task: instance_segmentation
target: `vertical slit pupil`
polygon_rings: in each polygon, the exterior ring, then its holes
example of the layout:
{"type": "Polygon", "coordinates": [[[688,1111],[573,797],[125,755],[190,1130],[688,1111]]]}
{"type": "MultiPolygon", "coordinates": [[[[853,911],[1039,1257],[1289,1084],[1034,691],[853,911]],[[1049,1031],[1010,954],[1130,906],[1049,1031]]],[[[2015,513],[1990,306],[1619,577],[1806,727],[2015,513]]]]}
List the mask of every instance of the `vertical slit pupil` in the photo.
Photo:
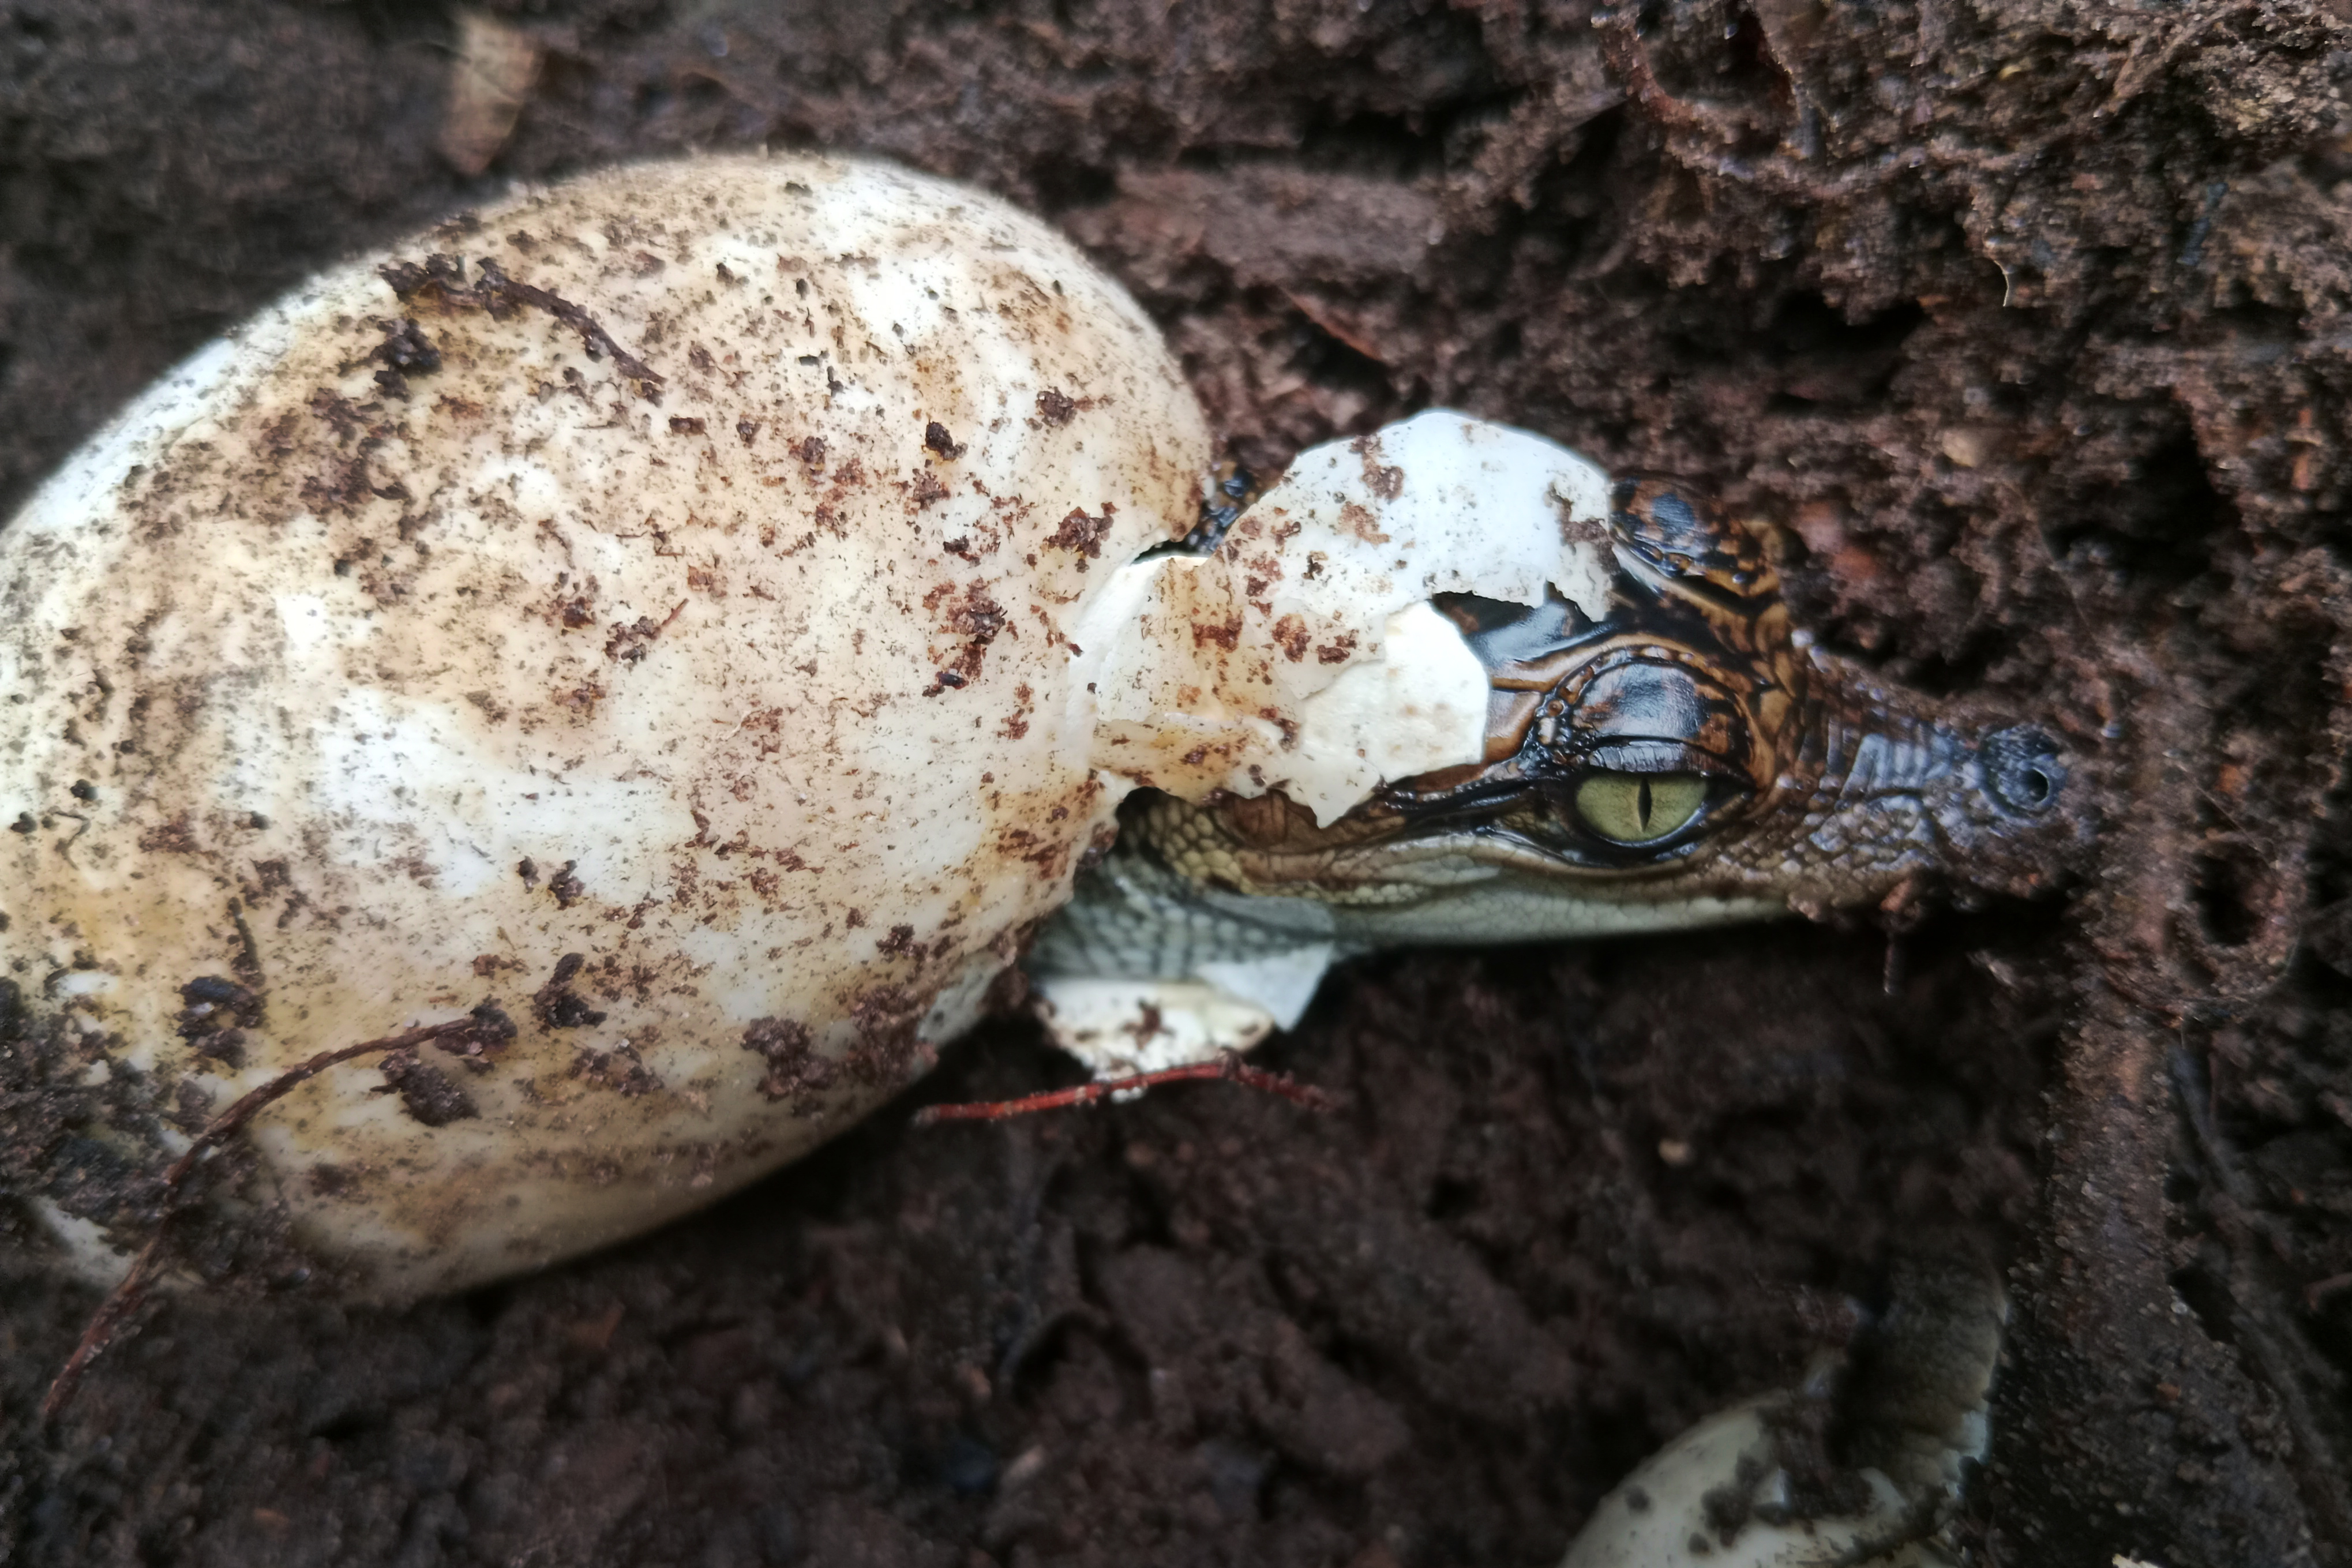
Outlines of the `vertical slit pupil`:
{"type": "Polygon", "coordinates": [[[1651,785],[1647,777],[1643,777],[1638,785],[1637,799],[1637,819],[1645,835],[1651,827],[1653,814],[1653,798],[1651,785]]]}

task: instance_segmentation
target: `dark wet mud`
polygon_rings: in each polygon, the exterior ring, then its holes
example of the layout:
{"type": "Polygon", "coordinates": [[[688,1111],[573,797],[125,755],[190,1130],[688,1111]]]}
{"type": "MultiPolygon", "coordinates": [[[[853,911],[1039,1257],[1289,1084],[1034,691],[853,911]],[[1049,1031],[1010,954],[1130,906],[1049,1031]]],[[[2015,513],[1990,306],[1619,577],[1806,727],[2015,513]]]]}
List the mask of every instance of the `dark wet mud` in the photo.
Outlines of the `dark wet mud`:
{"type": "Polygon", "coordinates": [[[1269,1061],[1349,1098],[1331,1116],[1213,1085],[1006,1127],[911,1130],[913,1105],[1065,1083],[1073,1072],[1017,1021],[972,1037],[919,1092],[814,1158],[687,1225],[545,1276],[398,1313],[346,1310],[269,1284],[156,1306],[47,1429],[32,1410],[96,1302],[0,1251],[0,1561],[60,1563],[1549,1565],[1611,1483],[1702,1413],[1795,1378],[1856,1333],[1906,1253],[1959,1253],[2006,1268],[2015,1309],[1993,1452],[1968,1526],[1989,1564],[2352,1563],[2352,795],[2337,775],[2351,736],[2352,145],[2339,121],[2352,31],[2326,5],[1752,1],[1610,12],[1544,0],[889,4],[499,4],[544,56],[518,121],[471,180],[445,153],[454,10],[393,0],[16,0],[0,7],[0,504],[9,505],[155,372],[321,263],[526,179],[636,154],[757,142],[877,151],[1015,196],[1070,230],[1162,321],[1235,459],[1271,472],[1302,446],[1438,404],[1527,425],[1618,466],[1682,470],[1793,529],[1797,598],[1825,642],[1922,687],[2022,708],[2096,756],[2110,826],[2074,900],[1589,947],[1396,955],[1347,970],[1269,1061]]]}

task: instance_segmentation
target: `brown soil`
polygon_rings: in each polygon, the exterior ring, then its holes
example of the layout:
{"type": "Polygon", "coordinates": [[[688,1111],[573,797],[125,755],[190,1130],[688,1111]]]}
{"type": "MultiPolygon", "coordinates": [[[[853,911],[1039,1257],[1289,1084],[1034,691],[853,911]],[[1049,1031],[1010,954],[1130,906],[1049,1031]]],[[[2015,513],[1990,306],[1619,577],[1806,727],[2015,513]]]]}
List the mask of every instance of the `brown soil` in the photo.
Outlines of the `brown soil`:
{"type": "MultiPolygon", "coordinates": [[[[12,0],[0,29],[0,500],[13,501],[150,375],[310,268],[524,176],[695,144],[856,146],[976,180],[1055,216],[1146,300],[1246,465],[1434,403],[1532,426],[1618,465],[1678,468],[1795,526],[1804,607],[1826,639],[1916,683],[2030,707],[2102,755],[2112,820],[2099,865],[2071,905],[1938,913],[1906,933],[1797,925],[1719,938],[1381,960],[1335,982],[1272,1061],[1351,1098],[1331,1117],[1217,1087],[1015,1126],[912,1131],[906,1106],[704,1218],[551,1275],[397,1314],[343,1310],[291,1287],[159,1306],[47,1430],[30,1411],[95,1302],[0,1263],[0,1559],[36,1563],[1550,1564],[1602,1489],[1704,1411],[1791,1379],[1854,1331],[1904,1251],[1964,1250],[2005,1262],[2018,1307],[1974,1528],[1990,1563],[2352,1564],[2352,795],[2336,777],[2351,732],[2352,152],[2336,122],[2352,34],[2331,10],[2271,0],[2133,5],[2055,0],[1740,0],[1597,19],[1584,0],[969,0],[963,4],[608,0],[494,5],[549,51],[515,133],[470,185],[437,155],[455,16],[425,0],[12,0]]],[[[966,1043],[917,1099],[971,1098],[1067,1080],[1030,1026],[1007,1022],[966,1043]]]]}

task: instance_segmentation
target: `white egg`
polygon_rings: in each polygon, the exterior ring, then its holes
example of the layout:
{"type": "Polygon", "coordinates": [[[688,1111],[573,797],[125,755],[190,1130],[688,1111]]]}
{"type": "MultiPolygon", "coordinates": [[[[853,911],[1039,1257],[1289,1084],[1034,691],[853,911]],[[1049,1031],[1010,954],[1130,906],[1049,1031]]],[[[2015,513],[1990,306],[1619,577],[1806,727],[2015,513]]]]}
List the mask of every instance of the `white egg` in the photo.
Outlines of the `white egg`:
{"type": "Polygon", "coordinates": [[[321,277],[173,372],[79,453],[0,535],[0,1026],[16,1112],[12,1172],[72,1268],[106,1279],[152,1226],[153,1175],[214,1112],[313,1054],[498,1005],[514,1024],[325,1071],[254,1121],[252,1167],[213,1212],[287,1219],[295,1249],[358,1295],[403,1298],[507,1275],[647,1228],[790,1161],[898,1089],[975,1016],[1028,927],[1059,904],[1123,786],[1095,775],[1092,697],[1074,676],[1075,633],[1127,560],[1192,524],[1210,448],[1202,415],[1155,329],[1124,293],[1045,225],[970,189],[876,163],[777,155],[645,164],[521,195],[321,277]]]}

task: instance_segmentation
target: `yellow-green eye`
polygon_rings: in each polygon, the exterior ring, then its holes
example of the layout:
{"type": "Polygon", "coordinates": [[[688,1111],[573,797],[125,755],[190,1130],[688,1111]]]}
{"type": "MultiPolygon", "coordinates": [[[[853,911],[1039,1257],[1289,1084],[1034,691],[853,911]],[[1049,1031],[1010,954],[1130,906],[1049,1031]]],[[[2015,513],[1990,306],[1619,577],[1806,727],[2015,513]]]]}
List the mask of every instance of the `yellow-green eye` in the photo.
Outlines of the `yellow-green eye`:
{"type": "Polygon", "coordinates": [[[1691,822],[1705,803],[1708,785],[1704,776],[1687,773],[1645,774],[1601,771],[1589,776],[1579,787],[1574,799],[1577,811],[1588,827],[1601,837],[1624,845],[1643,845],[1666,837],[1691,822]]]}

